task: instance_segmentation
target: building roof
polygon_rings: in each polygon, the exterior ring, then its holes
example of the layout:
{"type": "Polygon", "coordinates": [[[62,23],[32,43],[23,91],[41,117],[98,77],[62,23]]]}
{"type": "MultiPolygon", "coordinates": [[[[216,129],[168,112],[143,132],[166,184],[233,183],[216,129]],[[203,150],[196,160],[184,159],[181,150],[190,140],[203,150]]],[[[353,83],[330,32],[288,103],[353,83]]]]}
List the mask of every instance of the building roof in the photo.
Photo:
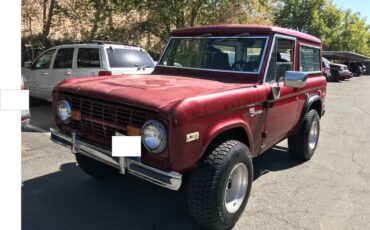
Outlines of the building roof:
{"type": "Polygon", "coordinates": [[[223,35],[235,35],[245,33],[252,33],[261,34],[265,33],[272,34],[277,33],[296,37],[316,43],[321,44],[321,42],[319,38],[300,32],[294,30],[277,27],[273,26],[257,25],[235,24],[223,24],[219,25],[214,25],[185,28],[179,29],[172,31],[171,36],[197,36],[205,34],[210,34],[218,36],[223,35]]]}
{"type": "Polygon", "coordinates": [[[357,61],[370,59],[370,57],[368,57],[364,55],[348,51],[323,51],[323,56],[330,59],[340,59],[353,60],[357,60],[357,61]]]}

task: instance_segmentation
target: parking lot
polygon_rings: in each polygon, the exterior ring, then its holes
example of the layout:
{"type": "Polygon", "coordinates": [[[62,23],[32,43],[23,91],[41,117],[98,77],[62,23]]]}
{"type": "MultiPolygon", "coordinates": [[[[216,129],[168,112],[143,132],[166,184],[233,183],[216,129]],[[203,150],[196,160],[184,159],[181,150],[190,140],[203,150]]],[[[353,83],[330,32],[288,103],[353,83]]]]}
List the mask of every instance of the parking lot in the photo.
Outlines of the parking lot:
{"type": "MultiPolygon", "coordinates": [[[[304,163],[290,159],[285,141],[254,160],[255,177],[251,195],[246,209],[234,229],[368,229],[370,225],[370,93],[370,76],[363,76],[339,83],[328,83],[326,107],[326,113],[321,122],[320,142],[315,154],[311,160],[304,163]]],[[[50,103],[36,102],[31,105],[32,118],[30,127],[22,132],[22,229],[200,229],[188,215],[186,208],[186,191],[182,189],[176,192],[161,188],[131,176],[123,176],[117,179],[104,182],[96,181],[85,174],[76,166],[74,157],[69,150],[51,142],[49,138],[49,127],[54,127],[50,103]]]]}

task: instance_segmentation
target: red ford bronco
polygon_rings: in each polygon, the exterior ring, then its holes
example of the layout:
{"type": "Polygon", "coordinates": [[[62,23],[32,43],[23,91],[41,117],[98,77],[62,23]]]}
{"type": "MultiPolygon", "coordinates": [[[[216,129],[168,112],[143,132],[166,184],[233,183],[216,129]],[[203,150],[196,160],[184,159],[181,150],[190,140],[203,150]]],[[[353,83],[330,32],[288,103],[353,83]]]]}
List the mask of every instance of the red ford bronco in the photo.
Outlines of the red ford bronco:
{"type": "Polygon", "coordinates": [[[321,71],[321,42],[318,38],[292,30],[268,26],[236,25],[217,25],[174,30],[170,39],[152,75],[130,75],[67,79],[55,88],[53,94],[53,112],[58,129],[52,129],[51,139],[55,142],[71,148],[81,169],[95,178],[105,178],[121,174],[131,174],[158,185],[177,191],[182,183],[183,175],[191,175],[187,185],[189,211],[192,217],[203,226],[214,229],[224,229],[232,227],[241,215],[249,197],[253,180],[253,170],[252,159],[288,137],[289,152],[292,156],[308,161],[314,153],[319,139],[320,119],[325,112],[326,80],[321,71]],[[142,144],[141,157],[112,157],[112,136],[118,135],[141,136],[142,144]]]}

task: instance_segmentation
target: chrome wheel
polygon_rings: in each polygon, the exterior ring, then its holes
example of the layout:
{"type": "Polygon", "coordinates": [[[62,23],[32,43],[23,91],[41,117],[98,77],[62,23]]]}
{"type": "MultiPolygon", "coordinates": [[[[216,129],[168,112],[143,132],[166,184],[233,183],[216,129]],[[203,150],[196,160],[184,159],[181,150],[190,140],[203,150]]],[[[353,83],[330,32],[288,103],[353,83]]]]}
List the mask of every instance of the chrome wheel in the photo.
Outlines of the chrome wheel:
{"type": "Polygon", "coordinates": [[[311,126],[310,132],[309,135],[309,146],[310,150],[314,150],[317,144],[319,132],[319,125],[317,121],[315,120],[314,120],[311,126]]]}
{"type": "Polygon", "coordinates": [[[246,194],[248,182],[248,171],[246,166],[244,163],[240,163],[236,165],[235,165],[230,174],[229,175],[226,185],[225,190],[224,201],[225,207],[228,213],[234,213],[239,209],[242,204],[246,194]]]}

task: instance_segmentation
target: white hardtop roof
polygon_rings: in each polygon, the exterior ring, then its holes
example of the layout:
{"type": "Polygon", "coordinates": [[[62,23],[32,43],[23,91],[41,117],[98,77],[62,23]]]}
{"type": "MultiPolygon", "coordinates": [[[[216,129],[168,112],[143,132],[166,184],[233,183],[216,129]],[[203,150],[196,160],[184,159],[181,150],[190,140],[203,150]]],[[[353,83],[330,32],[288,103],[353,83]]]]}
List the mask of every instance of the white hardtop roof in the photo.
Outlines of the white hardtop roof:
{"type": "Polygon", "coordinates": [[[122,49],[134,49],[138,50],[142,49],[146,50],[143,48],[132,45],[120,44],[112,44],[106,43],[102,44],[98,43],[92,43],[86,42],[88,43],[73,43],[60,45],[52,47],[49,49],[56,48],[61,48],[80,47],[102,47],[107,48],[111,47],[115,49],[119,48],[122,49]]]}

